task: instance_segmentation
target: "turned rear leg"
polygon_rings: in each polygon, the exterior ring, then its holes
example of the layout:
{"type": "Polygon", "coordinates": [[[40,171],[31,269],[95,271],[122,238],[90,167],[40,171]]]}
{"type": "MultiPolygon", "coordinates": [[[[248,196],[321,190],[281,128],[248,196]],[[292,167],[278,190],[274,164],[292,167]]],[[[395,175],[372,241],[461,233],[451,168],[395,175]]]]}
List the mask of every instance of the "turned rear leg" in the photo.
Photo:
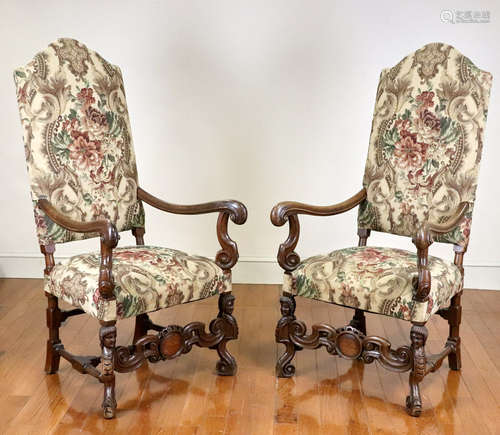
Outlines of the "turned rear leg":
{"type": "Polygon", "coordinates": [[[46,312],[47,322],[47,326],[49,330],[49,337],[47,341],[45,371],[48,374],[56,374],[59,368],[60,358],[59,354],[55,349],[55,345],[60,344],[61,342],[59,336],[59,328],[61,324],[60,319],[61,319],[60,312],[58,305],[58,298],[49,293],[45,293],[48,299],[48,307],[46,312]]]}
{"type": "Polygon", "coordinates": [[[350,321],[349,325],[355,328],[359,331],[366,335],[366,319],[364,313],[364,311],[357,309],[355,309],[355,313],[352,320],[350,321]]]}
{"type": "Polygon", "coordinates": [[[145,314],[139,314],[135,319],[135,327],[133,341],[134,345],[137,341],[139,339],[145,335],[147,335],[151,321],[148,315],[149,314],[143,313],[145,314]]]}
{"type": "Polygon", "coordinates": [[[448,356],[449,367],[453,370],[461,370],[461,352],[460,348],[461,342],[459,330],[461,319],[462,310],[461,303],[461,297],[462,293],[459,293],[452,298],[450,303],[448,320],[449,326],[449,333],[448,342],[454,344],[454,352],[450,353],[448,356]]]}

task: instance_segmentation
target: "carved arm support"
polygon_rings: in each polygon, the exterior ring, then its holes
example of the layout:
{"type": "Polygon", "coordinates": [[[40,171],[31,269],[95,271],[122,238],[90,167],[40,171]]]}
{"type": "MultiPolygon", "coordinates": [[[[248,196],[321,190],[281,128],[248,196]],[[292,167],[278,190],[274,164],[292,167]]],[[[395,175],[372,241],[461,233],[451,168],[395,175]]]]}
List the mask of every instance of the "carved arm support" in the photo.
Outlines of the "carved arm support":
{"type": "Polygon", "coordinates": [[[181,205],[166,202],[150,194],[139,187],[137,193],[139,199],[160,210],[176,214],[195,215],[219,212],[217,224],[217,237],[222,249],[217,252],[215,260],[217,265],[225,270],[230,270],[236,263],[238,259],[238,253],[237,244],[229,237],[228,230],[228,223],[229,217],[236,224],[241,225],[245,223],[247,218],[247,209],[241,202],[234,200],[225,200],[193,205],[181,205]]]}
{"type": "Polygon", "coordinates": [[[74,220],[63,214],[57,209],[46,199],[41,199],[36,202],[38,206],[53,222],[70,231],[82,233],[96,233],[100,234],[101,246],[101,260],[99,278],[99,291],[102,298],[106,300],[113,300],[115,297],[113,292],[114,284],[112,274],[112,250],[117,245],[119,238],[116,228],[110,220],[105,219],[88,222],[83,222],[74,220]]]}
{"type": "Polygon", "coordinates": [[[326,206],[317,206],[295,202],[281,202],[274,207],[271,212],[271,221],[276,226],[283,226],[288,220],[289,224],[289,235],[285,242],[280,245],[277,258],[280,265],[284,270],[291,272],[297,267],[300,261],[300,257],[294,250],[298,242],[300,231],[300,226],[298,216],[300,214],[304,214],[316,216],[330,216],[343,213],[353,208],[361,203],[366,197],[366,191],[364,188],[347,200],[337,204],[326,206]]]}
{"type": "Polygon", "coordinates": [[[428,247],[434,242],[434,238],[438,235],[448,233],[461,223],[468,209],[468,202],[461,202],[454,213],[447,222],[441,224],[429,222],[421,226],[412,240],[417,248],[418,281],[415,286],[415,290],[414,299],[419,302],[426,302],[431,288],[431,277],[428,265],[428,247]]]}

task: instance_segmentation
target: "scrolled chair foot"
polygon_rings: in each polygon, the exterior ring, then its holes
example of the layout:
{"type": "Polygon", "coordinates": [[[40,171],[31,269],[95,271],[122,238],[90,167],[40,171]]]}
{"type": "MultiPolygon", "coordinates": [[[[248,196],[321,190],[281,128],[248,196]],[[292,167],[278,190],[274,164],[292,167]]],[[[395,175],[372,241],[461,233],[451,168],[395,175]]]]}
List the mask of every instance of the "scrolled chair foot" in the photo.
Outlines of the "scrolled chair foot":
{"type": "Polygon", "coordinates": [[[104,407],[103,410],[103,417],[106,419],[111,419],[115,418],[115,409],[110,407],[104,407]]]}
{"type": "Polygon", "coordinates": [[[111,419],[115,418],[116,414],[116,410],[117,406],[116,401],[111,400],[111,394],[114,398],[114,389],[112,393],[110,393],[110,397],[104,399],[102,406],[103,410],[103,417],[106,419],[111,419]]]}
{"type": "Polygon", "coordinates": [[[287,350],[279,359],[276,365],[276,375],[281,378],[289,378],[295,376],[295,366],[291,362],[295,354],[295,348],[288,352],[288,345],[287,350]]]}
{"type": "Polygon", "coordinates": [[[421,415],[422,409],[422,403],[420,397],[421,396],[416,397],[411,395],[406,397],[406,410],[409,415],[413,417],[418,417],[421,415]]]}
{"type": "Polygon", "coordinates": [[[235,374],[237,370],[237,366],[235,358],[228,352],[224,343],[223,350],[220,345],[217,349],[220,359],[216,364],[216,371],[217,375],[224,376],[231,376],[235,374]]]}

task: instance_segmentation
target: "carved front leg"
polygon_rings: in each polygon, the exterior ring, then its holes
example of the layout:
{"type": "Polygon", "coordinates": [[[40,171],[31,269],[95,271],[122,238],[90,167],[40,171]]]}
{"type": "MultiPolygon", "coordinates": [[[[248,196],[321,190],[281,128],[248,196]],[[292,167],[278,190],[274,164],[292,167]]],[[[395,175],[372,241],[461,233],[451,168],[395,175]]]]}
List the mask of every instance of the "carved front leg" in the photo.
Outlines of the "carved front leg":
{"type": "Polygon", "coordinates": [[[426,373],[426,364],[425,345],[428,334],[427,328],[423,325],[413,325],[410,332],[411,342],[411,348],[413,360],[413,366],[409,378],[410,390],[410,394],[406,399],[406,408],[409,415],[417,417],[421,414],[422,408],[422,404],[419,385],[426,373]]]}
{"type": "MultiPolygon", "coordinates": [[[[218,317],[211,322],[214,323],[218,323],[220,327],[222,327],[224,334],[224,338],[215,346],[220,359],[216,365],[216,371],[218,375],[226,376],[235,375],[237,368],[236,359],[231,355],[227,349],[227,341],[238,338],[238,327],[235,319],[232,315],[234,308],[234,297],[231,293],[227,292],[221,294],[218,301],[219,309],[218,317]]],[[[213,326],[211,324],[209,330],[213,330],[213,326]]]]}
{"type": "Polygon", "coordinates": [[[116,331],[115,322],[110,323],[102,321],[100,331],[100,340],[102,352],[102,370],[100,379],[104,386],[104,398],[102,404],[104,418],[109,419],[114,418],[117,405],[115,397],[115,385],[114,362],[114,358],[116,339],[116,331]]]}
{"type": "Polygon", "coordinates": [[[292,377],[295,372],[295,367],[290,363],[294,357],[298,347],[290,340],[290,335],[289,326],[295,319],[295,311],[296,305],[294,297],[292,295],[288,296],[280,296],[281,314],[282,316],[277,325],[275,334],[277,343],[285,344],[285,353],[279,357],[276,367],[277,376],[282,377],[292,377]]]}

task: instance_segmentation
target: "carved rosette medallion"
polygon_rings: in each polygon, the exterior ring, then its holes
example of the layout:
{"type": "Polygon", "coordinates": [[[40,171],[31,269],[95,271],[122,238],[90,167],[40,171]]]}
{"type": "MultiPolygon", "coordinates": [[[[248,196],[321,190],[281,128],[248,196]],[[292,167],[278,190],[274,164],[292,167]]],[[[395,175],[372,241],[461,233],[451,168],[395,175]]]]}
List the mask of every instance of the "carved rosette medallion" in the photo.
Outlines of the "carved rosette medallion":
{"type": "Polygon", "coordinates": [[[349,359],[356,359],[360,357],[362,353],[363,349],[363,336],[353,327],[348,326],[342,329],[338,334],[336,338],[336,349],[338,354],[344,358],[349,359]]]}
{"type": "Polygon", "coordinates": [[[183,327],[176,325],[171,325],[166,328],[160,332],[159,337],[159,349],[162,359],[172,359],[182,354],[185,350],[185,340],[183,336],[183,327]]]}

